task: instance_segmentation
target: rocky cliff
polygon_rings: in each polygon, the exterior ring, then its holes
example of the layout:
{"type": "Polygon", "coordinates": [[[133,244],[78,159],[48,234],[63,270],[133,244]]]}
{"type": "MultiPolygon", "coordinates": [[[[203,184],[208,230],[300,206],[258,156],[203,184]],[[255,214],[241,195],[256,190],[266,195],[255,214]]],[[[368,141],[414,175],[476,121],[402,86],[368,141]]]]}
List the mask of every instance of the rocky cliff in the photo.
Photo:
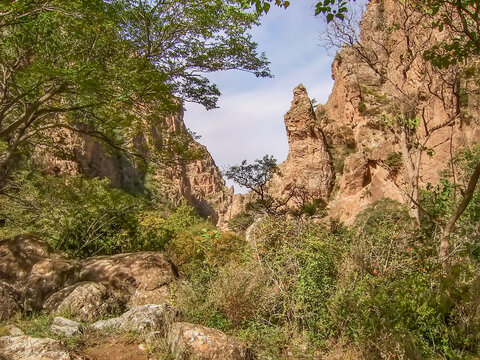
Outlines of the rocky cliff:
{"type": "Polygon", "coordinates": [[[35,152],[37,160],[43,163],[48,173],[84,174],[90,177],[108,178],[113,185],[130,191],[141,190],[145,184],[146,171],[145,165],[149,166],[149,173],[159,186],[160,196],[177,203],[185,199],[203,216],[210,217],[215,223],[218,218],[218,211],[231,195],[213,159],[205,147],[196,141],[184,125],[182,112],[159,119],[157,124],[149,124],[148,130],[137,136],[129,146],[136,153],[147,159],[147,164],[139,157],[129,156],[123,152],[105,144],[89,134],[88,128],[84,135],[65,130],[57,131],[51,134],[61,146],[55,148],[38,146],[35,152]]]}
{"type": "Polygon", "coordinates": [[[332,75],[336,83],[327,103],[317,109],[317,117],[325,134],[335,162],[338,179],[329,207],[330,215],[347,222],[353,221],[356,215],[371,203],[385,197],[408,203],[411,196],[415,196],[411,189],[415,182],[420,185],[439,182],[439,171],[452,168],[452,157],[459,149],[470,146],[480,140],[480,124],[472,97],[469,105],[462,103],[461,93],[468,94],[469,90],[462,69],[458,67],[445,70],[433,68],[423,57],[424,51],[431,47],[443,35],[432,30],[427,24],[431,21],[410,9],[407,5],[391,0],[373,0],[369,4],[362,20],[360,42],[344,48],[339,52],[332,66],[332,75]]]}
{"type": "Polygon", "coordinates": [[[284,119],[288,137],[289,151],[286,161],[279,166],[280,174],[271,180],[270,188],[273,195],[277,197],[281,196],[289,198],[288,205],[292,207],[300,207],[315,200],[328,201],[333,187],[334,175],[331,156],[329,152],[325,136],[316,119],[315,113],[306,89],[303,85],[298,85],[293,92],[294,97],[291,106],[284,119]]]}
{"type": "MultiPolygon", "coordinates": [[[[306,89],[301,85],[295,89],[291,108],[285,117],[289,146],[288,158],[280,167],[283,177],[275,176],[271,182],[271,192],[276,196],[293,195],[287,205],[298,208],[302,202],[321,199],[328,203],[327,214],[351,224],[358,213],[377,200],[389,198],[409,205],[412,217],[418,210],[411,199],[418,200],[418,187],[438,183],[440,170],[454,170],[453,159],[456,152],[480,141],[480,119],[478,113],[477,91],[469,79],[464,66],[454,66],[446,70],[434,68],[423,57],[424,52],[446,35],[429,27],[430,19],[414,11],[406,4],[392,0],[372,0],[368,5],[361,21],[359,38],[354,38],[356,26],[347,20],[338,24],[337,34],[351,34],[340,40],[348,44],[339,51],[332,65],[332,76],[335,81],[332,92],[326,104],[317,108],[314,114],[306,89]]],[[[235,195],[226,217],[227,219],[239,212],[249,197],[235,195]]]]}

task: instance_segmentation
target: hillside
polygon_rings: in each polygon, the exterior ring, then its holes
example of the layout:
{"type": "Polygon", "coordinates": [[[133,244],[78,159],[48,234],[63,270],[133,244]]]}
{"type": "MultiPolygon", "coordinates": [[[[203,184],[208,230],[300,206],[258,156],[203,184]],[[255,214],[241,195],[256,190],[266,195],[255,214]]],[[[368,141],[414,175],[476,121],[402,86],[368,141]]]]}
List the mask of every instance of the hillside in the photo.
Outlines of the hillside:
{"type": "MultiPolygon", "coordinates": [[[[241,196],[229,189],[207,148],[197,142],[183,122],[182,101],[196,101],[212,109],[220,92],[201,74],[234,68],[269,77],[266,59],[257,50],[248,32],[260,16],[251,6],[266,13],[272,1],[224,2],[121,2],[48,0],[44,3],[15,1],[0,11],[0,60],[4,75],[0,82],[0,356],[1,360],[98,360],[201,359],[226,360],[480,359],[480,126],[479,107],[480,3],[417,2],[370,0],[359,26],[350,20],[348,3],[317,2],[316,12],[327,16],[330,37],[342,44],[332,65],[333,90],[326,104],[315,106],[302,83],[293,89],[293,99],[284,119],[290,149],[286,161],[278,165],[268,154],[251,165],[245,162],[223,173],[252,190],[241,196]]],[[[278,1],[276,5],[288,8],[290,2],[278,1]]]]}

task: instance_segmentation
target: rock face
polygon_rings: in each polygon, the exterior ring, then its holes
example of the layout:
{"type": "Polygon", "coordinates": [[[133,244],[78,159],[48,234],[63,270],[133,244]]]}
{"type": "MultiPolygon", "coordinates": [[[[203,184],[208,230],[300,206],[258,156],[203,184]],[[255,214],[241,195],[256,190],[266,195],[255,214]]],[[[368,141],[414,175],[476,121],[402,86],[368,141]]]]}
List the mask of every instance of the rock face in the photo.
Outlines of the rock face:
{"type": "Polygon", "coordinates": [[[67,337],[73,336],[81,334],[81,323],[74,321],[61,317],[55,317],[52,323],[51,327],[51,331],[55,334],[67,337]]]}
{"type": "MultiPolygon", "coordinates": [[[[218,168],[205,146],[198,143],[188,131],[183,121],[183,113],[179,110],[177,114],[172,115],[156,120],[156,124],[151,124],[148,130],[137,136],[129,146],[149,158],[155,159],[150,165],[153,177],[159,180],[162,194],[169,200],[177,203],[186,199],[201,215],[211,218],[215,223],[218,219],[218,215],[232,194],[227,188],[218,168]]],[[[67,130],[52,132],[51,136],[61,145],[55,150],[37,147],[35,157],[39,163],[43,163],[48,173],[56,174],[63,173],[73,175],[84,174],[90,177],[108,178],[114,186],[132,191],[142,190],[144,186],[145,176],[142,166],[121,152],[110,149],[90,136],[85,134],[79,135],[67,130]]]]}
{"type": "MultiPolygon", "coordinates": [[[[288,137],[289,151],[286,161],[278,166],[280,175],[274,175],[268,185],[268,194],[292,209],[298,209],[311,202],[320,200],[327,203],[332,190],[335,178],[333,165],[327,142],[316,116],[306,88],[301,84],[293,90],[293,98],[290,109],[286,114],[284,119],[288,137]]],[[[247,204],[255,199],[253,193],[241,195],[237,194],[232,197],[226,210],[222,215],[219,225],[225,228],[231,218],[244,210],[247,204]]]]}
{"type": "Polygon", "coordinates": [[[175,359],[182,359],[192,357],[196,359],[223,360],[247,360],[254,359],[248,348],[233,338],[217,330],[198,325],[182,322],[177,322],[172,325],[168,339],[168,343],[171,351],[175,359]]]}
{"type": "MultiPolygon", "coordinates": [[[[180,157],[173,159],[170,166],[157,170],[157,176],[163,185],[163,192],[172,200],[177,200],[186,199],[202,216],[208,216],[215,224],[219,219],[220,214],[224,213],[233,193],[226,186],[221,174],[212,157],[206,147],[194,140],[188,131],[183,121],[183,114],[181,113],[177,116],[170,117],[166,119],[167,129],[166,134],[175,134],[186,137],[188,148],[187,152],[193,155],[193,160],[186,161],[180,157]]],[[[159,143],[160,132],[155,131],[157,144],[159,143]]]]}
{"type": "MultiPolygon", "coordinates": [[[[285,117],[289,146],[289,158],[279,167],[283,176],[275,176],[270,183],[273,196],[289,198],[289,207],[301,207],[302,203],[320,199],[327,203],[327,214],[348,224],[352,223],[358,214],[370,204],[383,198],[389,198],[410,205],[411,216],[416,209],[410,200],[418,186],[438,183],[440,170],[451,169],[452,156],[459,150],[480,142],[480,117],[478,113],[478,102],[473,94],[478,93],[476,86],[457,69],[439,70],[424,60],[423,53],[445,35],[422,25],[431,21],[412,11],[407,4],[392,0],[371,0],[363,16],[360,41],[342,48],[332,66],[332,75],[336,83],[326,104],[318,107],[314,114],[306,89],[301,85],[294,89],[294,98],[291,108],[285,117]]],[[[243,210],[249,199],[248,195],[235,195],[225,216],[225,221],[243,210]]]]}
{"type": "Polygon", "coordinates": [[[80,281],[89,281],[102,284],[108,288],[120,301],[130,307],[150,303],[161,303],[167,301],[169,294],[167,290],[167,285],[178,277],[178,272],[174,265],[164,254],[156,252],[141,252],[129,254],[121,254],[110,256],[100,256],[82,260],[82,267],[79,274],[80,281]]]}
{"type": "Polygon", "coordinates": [[[80,321],[89,322],[112,313],[119,312],[123,307],[120,301],[109,291],[105,285],[93,282],[80,282],[62,289],[49,297],[43,304],[43,308],[49,312],[58,314],[68,312],[71,317],[80,321]]]}
{"type": "Polygon", "coordinates": [[[3,319],[10,317],[24,305],[35,311],[45,309],[56,313],[68,310],[76,319],[89,321],[118,309],[151,303],[161,304],[168,301],[168,284],[176,279],[178,275],[176,268],[162,253],[152,252],[143,252],[90,258],[80,261],[68,259],[65,254],[52,250],[45,242],[30,236],[18,236],[17,238],[0,241],[0,302],[2,306],[0,313],[3,319]]]}
{"type": "Polygon", "coordinates": [[[472,97],[464,108],[456,91],[449,83],[458,83],[461,89],[468,90],[468,82],[460,77],[458,71],[435,69],[423,59],[423,52],[441,38],[442,34],[422,25],[430,21],[413,12],[400,2],[389,0],[371,0],[362,19],[360,43],[343,49],[338,54],[332,66],[332,75],[335,81],[334,87],[327,103],[317,108],[317,117],[325,134],[334,159],[338,179],[336,192],[329,205],[329,215],[350,223],[369,204],[384,197],[407,203],[410,181],[417,176],[419,184],[438,183],[439,171],[450,167],[451,156],[459,149],[470,146],[480,140],[480,125],[477,111],[472,111],[474,104],[472,97]],[[403,138],[400,127],[401,121],[417,123],[415,130],[403,138]],[[409,168],[409,160],[415,169],[409,168]],[[470,112],[468,119],[463,114],[470,112]]]}
{"type": "Polygon", "coordinates": [[[10,285],[0,280],[0,321],[2,321],[12,317],[13,316],[22,309],[20,301],[19,301],[21,297],[17,290],[10,285]]]}
{"type": "Polygon", "coordinates": [[[316,119],[315,113],[306,89],[303,85],[299,85],[293,90],[294,96],[290,109],[285,116],[285,123],[289,145],[289,153],[286,161],[279,166],[281,175],[273,178],[270,185],[272,193],[276,196],[292,196],[288,204],[292,207],[298,207],[314,200],[328,201],[333,186],[334,174],[331,155],[330,155],[325,137],[316,119]]]}
{"type": "Polygon", "coordinates": [[[119,317],[106,320],[101,320],[96,322],[89,327],[90,329],[102,331],[125,332],[131,332],[144,333],[148,331],[151,332],[159,332],[165,335],[169,326],[173,321],[176,315],[176,310],[166,304],[158,305],[150,304],[148,305],[138,306],[131,309],[119,317]]]}
{"type": "Polygon", "coordinates": [[[0,358],[7,360],[33,360],[37,359],[46,360],[73,360],[64,345],[59,341],[47,338],[35,338],[27,336],[7,336],[0,338],[0,358]]]}

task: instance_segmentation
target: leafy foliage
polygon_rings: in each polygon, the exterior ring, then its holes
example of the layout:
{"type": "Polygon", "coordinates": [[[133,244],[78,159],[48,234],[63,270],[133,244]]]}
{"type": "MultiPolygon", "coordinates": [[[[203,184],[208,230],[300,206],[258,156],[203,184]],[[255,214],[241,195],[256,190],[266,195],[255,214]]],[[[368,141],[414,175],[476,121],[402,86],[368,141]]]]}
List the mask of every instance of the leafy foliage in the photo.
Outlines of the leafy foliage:
{"type": "Polygon", "coordinates": [[[86,133],[116,148],[128,149],[132,139],[143,131],[147,132],[151,125],[161,125],[164,118],[179,110],[182,101],[195,101],[209,109],[215,107],[219,91],[203,74],[212,71],[235,69],[251,72],[258,76],[270,76],[265,57],[258,53],[248,31],[257,24],[258,15],[245,11],[234,1],[199,1],[187,2],[175,0],[163,1],[119,0],[25,1],[3,1],[0,16],[0,67],[4,76],[0,84],[0,138],[4,150],[0,155],[1,188],[17,154],[31,150],[31,145],[58,146],[56,138],[51,136],[51,130],[65,129],[82,134],[86,133]]]}
{"type": "Polygon", "coordinates": [[[248,164],[246,160],[243,160],[241,164],[232,166],[222,174],[229,179],[234,181],[240,185],[245,187],[253,192],[257,196],[256,200],[250,203],[248,207],[252,210],[262,212],[260,211],[274,212],[279,205],[278,203],[278,199],[273,198],[268,192],[268,182],[274,174],[280,174],[279,170],[276,163],[276,159],[272,156],[266,155],[261,159],[255,160],[253,164],[248,164]]]}

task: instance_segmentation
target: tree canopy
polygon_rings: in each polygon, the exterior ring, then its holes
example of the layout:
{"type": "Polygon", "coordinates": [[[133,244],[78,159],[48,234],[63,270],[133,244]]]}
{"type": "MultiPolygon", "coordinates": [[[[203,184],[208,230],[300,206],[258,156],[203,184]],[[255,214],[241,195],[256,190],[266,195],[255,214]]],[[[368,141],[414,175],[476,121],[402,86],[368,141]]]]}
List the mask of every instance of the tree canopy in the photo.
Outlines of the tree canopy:
{"type": "Polygon", "coordinates": [[[249,33],[250,29],[258,24],[258,15],[245,10],[236,1],[126,0],[70,0],[18,0],[0,2],[0,138],[1,144],[0,177],[4,178],[16,153],[28,151],[31,146],[39,143],[51,145],[55,143],[48,131],[57,128],[89,133],[116,146],[123,144],[149,122],[181,107],[179,100],[197,102],[209,109],[214,108],[220,91],[203,75],[208,72],[233,69],[247,71],[262,77],[270,76],[266,56],[258,53],[249,33]]]}

